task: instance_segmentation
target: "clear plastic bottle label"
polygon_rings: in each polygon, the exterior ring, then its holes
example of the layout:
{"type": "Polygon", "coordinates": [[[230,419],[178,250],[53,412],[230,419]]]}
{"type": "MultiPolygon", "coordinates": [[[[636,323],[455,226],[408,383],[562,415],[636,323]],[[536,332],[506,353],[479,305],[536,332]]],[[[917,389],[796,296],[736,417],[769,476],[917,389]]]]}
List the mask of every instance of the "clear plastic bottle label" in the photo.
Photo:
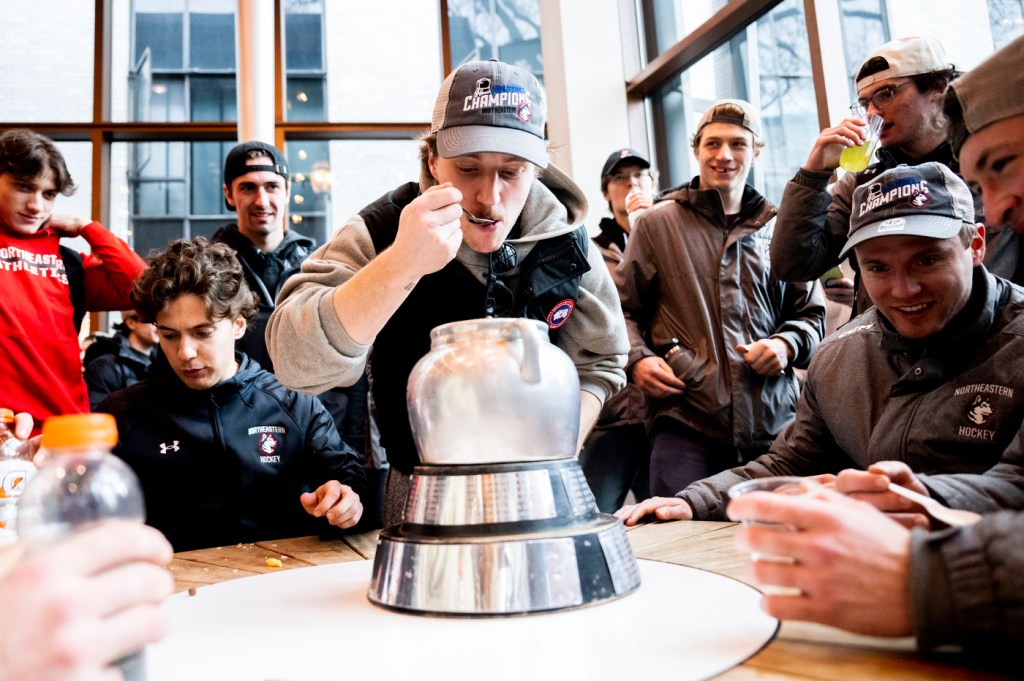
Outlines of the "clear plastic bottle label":
{"type": "MultiPolygon", "coordinates": [[[[4,460],[0,459],[0,530],[12,533],[16,531],[17,508],[17,500],[36,471],[35,467],[28,461],[19,459],[12,459],[4,460]]],[[[0,545],[8,542],[9,537],[0,536],[0,545]]]]}
{"type": "Polygon", "coordinates": [[[0,460],[0,499],[20,496],[35,472],[35,468],[30,462],[23,460],[0,460]]]}

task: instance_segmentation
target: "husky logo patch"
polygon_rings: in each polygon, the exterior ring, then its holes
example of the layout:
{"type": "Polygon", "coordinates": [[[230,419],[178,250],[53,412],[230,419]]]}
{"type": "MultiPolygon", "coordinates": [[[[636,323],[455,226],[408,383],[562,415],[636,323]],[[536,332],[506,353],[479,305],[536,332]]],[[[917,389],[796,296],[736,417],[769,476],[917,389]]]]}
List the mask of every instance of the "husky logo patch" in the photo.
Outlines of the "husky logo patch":
{"type": "Polygon", "coordinates": [[[986,423],[992,415],[994,411],[989,400],[984,398],[979,394],[974,399],[968,411],[968,418],[973,424],[982,425],[986,423]]]}
{"type": "Polygon", "coordinates": [[[575,307],[575,301],[571,299],[565,299],[557,304],[548,314],[546,318],[549,328],[556,329],[563,325],[570,317],[575,307]]]}
{"type": "Polygon", "coordinates": [[[261,463],[279,463],[281,456],[275,454],[277,448],[280,442],[274,433],[285,433],[284,428],[276,426],[260,426],[249,429],[249,435],[259,434],[258,447],[260,454],[260,459],[261,463]]]}
{"type": "Polygon", "coordinates": [[[259,440],[259,447],[262,452],[267,455],[271,455],[276,449],[278,445],[277,439],[271,433],[262,433],[259,440]]]}

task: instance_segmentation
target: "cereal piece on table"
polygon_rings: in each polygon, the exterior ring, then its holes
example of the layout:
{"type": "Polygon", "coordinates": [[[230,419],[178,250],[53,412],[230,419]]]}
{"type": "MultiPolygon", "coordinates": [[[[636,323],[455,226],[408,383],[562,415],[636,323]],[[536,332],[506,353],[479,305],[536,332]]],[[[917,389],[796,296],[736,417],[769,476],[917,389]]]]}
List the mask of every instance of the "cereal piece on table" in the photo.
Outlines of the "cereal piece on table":
{"type": "Polygon", "coordinates": [[[279,568],[283,567],[281,560],[271,557],[266,557],[266,566],[273,568],[279,568]]]}

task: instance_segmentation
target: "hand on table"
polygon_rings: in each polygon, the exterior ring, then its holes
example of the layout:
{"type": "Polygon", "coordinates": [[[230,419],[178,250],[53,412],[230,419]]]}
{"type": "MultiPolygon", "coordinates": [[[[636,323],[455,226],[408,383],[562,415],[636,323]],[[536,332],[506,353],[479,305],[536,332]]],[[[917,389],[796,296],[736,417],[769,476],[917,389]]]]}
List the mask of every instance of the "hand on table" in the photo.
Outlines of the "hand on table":
{"type": "Polygon", "coordinates": [[[167,618],[158,605],[174,591],[170,573],[162,567],[172,558],[172,547],[158,531],[143,525],[121,521],[111,521],[83,531],[54,546],[24,558],[22,545],[16,544],[0,552],[0,597],[3,634],[0,638],[0,678],[4,681],[87,681],[119,678],[119,674],[109,668],[109,664],[161,638],[167,629],[167,618]]]}
{"type": "Polygon", "coordinates": [[[615,512],[615,516],[622,520],[626,526],[635,525],[639,520],[648,515],[653,515],[658,521],[679,520],[692,520],[692,509],[688,503],[682,499],[675,497],[652,497],[635,505],[627,505],[615,512]]]}
{"type": "Polygon", "coordinates": [[[335,479],[323,484],[313,492],[303,493],[300,497],[300,501],[306,512],[315,517],[325,517],[331,525],[344,529],[356,525],[362,516],[363,508],[358,494],[353,491],[351,487],[342,484],[335,479]]]}

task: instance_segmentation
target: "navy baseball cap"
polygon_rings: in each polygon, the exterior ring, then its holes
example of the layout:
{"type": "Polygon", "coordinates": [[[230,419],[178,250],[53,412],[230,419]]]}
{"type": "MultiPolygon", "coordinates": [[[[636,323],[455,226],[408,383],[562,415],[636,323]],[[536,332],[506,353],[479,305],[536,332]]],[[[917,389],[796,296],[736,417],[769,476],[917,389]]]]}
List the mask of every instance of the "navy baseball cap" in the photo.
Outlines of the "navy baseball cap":
{"type": "Polygon", "coordinates": [[[628,148],[623,148],[614,152],[609,156],[604,165],[601,174],[602,179],[603,178],[613,174],[622,163],[631,162],[640,165],[647,169],[650,169],[650,162],[639,152],[634,149],[628,148]]]}

